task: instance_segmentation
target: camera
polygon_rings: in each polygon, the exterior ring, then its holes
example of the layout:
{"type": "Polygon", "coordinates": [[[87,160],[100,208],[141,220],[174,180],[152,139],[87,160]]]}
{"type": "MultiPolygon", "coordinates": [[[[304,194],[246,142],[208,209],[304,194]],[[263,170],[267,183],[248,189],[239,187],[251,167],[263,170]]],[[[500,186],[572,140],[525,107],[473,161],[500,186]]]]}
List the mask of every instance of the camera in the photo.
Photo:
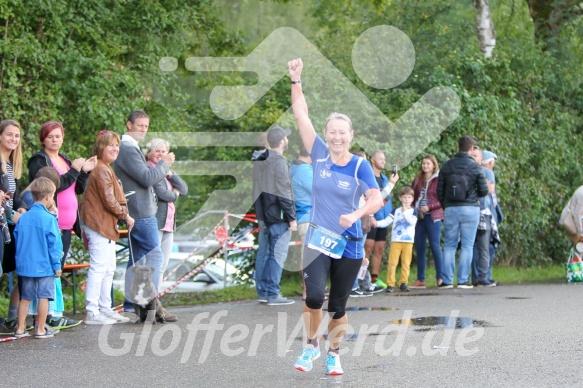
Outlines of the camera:
{"type": "Polygon", "coordinates": [[[396,175],[398,171],[397,165],[393,165],[391,174],[394,175],[396,175]]]}

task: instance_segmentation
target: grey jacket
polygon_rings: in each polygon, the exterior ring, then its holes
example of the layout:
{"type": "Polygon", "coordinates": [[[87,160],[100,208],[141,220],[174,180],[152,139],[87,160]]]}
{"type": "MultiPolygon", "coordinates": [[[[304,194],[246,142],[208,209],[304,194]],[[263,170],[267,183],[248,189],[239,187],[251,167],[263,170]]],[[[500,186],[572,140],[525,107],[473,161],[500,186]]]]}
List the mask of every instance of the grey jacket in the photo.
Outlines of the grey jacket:
{"type": "MultiPolygon", "coordinates": [[[[168,203],[176,201],[181,194],[183,196],[187,194],[188,190],[187,184],[174,172],[173,176],[167,177],[173,189],[176,189],[180,194],[176,194],[172,189],[169,189],[165,179],[162,179],[161,181],[154,185],[154,190],[158,200],[158,205],[156,215],[158,225],[158,229],[162,229],[165,225],[168,211],[168,203]]],[[[174,224],[175,226],[175,219],[174,224]]]]}
{"type": "Polygon", "coordinates": [[[285,159],[281,154],[272,150],[261,153],[254,153],[252,160],[254,162],[253,175],[253,199],[255,199],[255,208],[257,219],[265,222],[268,226],[277,223],[287,223],[296,220],[295,206],[293,200],[291,180],[289,173],[289,168],[285,159]]]}
{"type": "Polygon", "coordinates": [[[156,199],[153,187],[156,183],[160,182],[169,173],[169,167],[164,161],[160,160],[154,169],[149,167],[139,147],[127,141],[122,141],[120,147],[118,158],[114,163],[114,171],[122,183],[123,189],[129,204],[127,204],[130,216],[136,219],[151,217],[155,215],[157,210],[156,199]]]}

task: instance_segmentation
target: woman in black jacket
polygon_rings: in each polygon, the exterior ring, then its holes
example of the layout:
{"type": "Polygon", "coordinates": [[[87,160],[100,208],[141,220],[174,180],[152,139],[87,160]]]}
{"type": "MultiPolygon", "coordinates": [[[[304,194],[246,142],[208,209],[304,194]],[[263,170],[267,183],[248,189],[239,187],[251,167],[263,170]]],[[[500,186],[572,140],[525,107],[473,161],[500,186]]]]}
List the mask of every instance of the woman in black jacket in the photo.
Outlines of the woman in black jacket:
{"type": "Polygon", "coordinates": [[[56,191],[55,201],[59,210],[59,227],[62,233],[63,247],[64,252],[62,266],[69,250],[71,241],[71,231],[74,230],[80,237],[80,229],[78,223],[78,202],[76,196],[82,194],[85,189],[89,173],[96,165],[95,156],[89,159],[79,158],[72,161],[59,152],[64,140],[64,129],[61,123],[56,121],[48,121],[41,126],[40,135],[40,142],[44,149],[35,154],[28,160],[29,182],[33,181],[40,168],[47,166],[57,168],[61,177],[60,184],[56,191]],[[59,205],[59,198],[63,202],[59,205]]]}
{"type": "MultiPolygon", "coordinates": [[[[47,166],[56,168],[60,175],[60,184],[57,188],[54,199],[59,212],[58,222],[63,244],[63,255],[61,264],[64,268],[65,262],[71,242],[72,230],[81,238],[81,232],[78,214],[78,203],[77,196],[84,192],[90,171],[96,166],[96,156],[89,159],[79,158],[72,161],[59,152],[64,140],[64,127],[59,121],[49,121],[42,124],[39,136],[43,149],[35,154],[28,160],[29,182],[33,181],[40,169],[47,166]]],[[[49,316],[48,323],[53,328],[62,329],[74,326],[79,323],[63,316],[56,317],[49,316]]]]}

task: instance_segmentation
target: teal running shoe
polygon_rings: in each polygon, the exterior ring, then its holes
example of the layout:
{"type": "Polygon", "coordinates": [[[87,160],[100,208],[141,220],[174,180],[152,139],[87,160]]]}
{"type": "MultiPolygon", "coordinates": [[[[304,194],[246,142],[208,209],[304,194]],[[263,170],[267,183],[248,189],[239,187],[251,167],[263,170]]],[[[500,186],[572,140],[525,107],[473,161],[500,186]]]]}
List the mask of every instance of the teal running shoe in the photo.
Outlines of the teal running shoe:
{"type": "Polygon", "coordinates": [[[341,366],[339,355],[334,353],[328,353],[328,354],[325,367],[325,374],[334,376],[343,374],[343,370],[341,366]]]}
{"type": "Polygon", "coordinates": [[[302,352],[296,361],[294,365],[295,368],[301,371],[307,372],[311,370],[313,366],[313,361],[317,359],[321,356],[320,347],[315,347],[310,344],[306,344],[302,351],[302,352]]]}

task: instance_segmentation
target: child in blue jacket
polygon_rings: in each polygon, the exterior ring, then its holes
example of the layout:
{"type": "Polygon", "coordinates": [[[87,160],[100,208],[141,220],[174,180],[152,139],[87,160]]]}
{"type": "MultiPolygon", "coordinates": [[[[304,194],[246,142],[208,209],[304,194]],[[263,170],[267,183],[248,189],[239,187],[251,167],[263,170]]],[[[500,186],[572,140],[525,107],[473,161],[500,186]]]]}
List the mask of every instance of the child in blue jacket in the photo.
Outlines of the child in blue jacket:
{"type": "Polygon", "coordinates": [[[53,199],[56,188],[53,182],[47,178],[41,177],[34,180],[29,187],[35,202],[31,209],[20,217],[14,232],[16,247],[16,271],[18,275],[18,285],[20,293],[20,302],[18,310],[18,323],[15,333],[16,338],[28,337],[25,321],[31,300],[38,299],[38,311],[37,320],[39,324],[34,334],[35,338],[52,338],[55,332],[50,328],[42,323],[46,322],[49,300],[54,300],[54,277],[61,277],[61,271],[62,241],[56,217],[46,209],[54,204],[53,199]]]}

